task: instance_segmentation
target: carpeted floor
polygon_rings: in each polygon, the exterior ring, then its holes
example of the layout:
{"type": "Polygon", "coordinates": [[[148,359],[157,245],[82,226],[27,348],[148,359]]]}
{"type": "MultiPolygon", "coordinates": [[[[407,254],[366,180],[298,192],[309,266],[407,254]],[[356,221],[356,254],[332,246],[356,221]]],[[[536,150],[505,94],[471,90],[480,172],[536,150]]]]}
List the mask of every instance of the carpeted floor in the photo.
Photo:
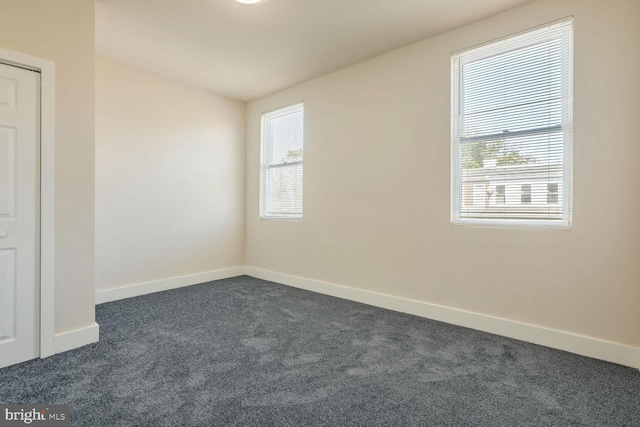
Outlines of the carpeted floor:
{"type": "Polygon", "coordinates": [[[0,403],[68,403],[71,407],[73,426],[302,426],[307,425],[354,426],[640,426],[640,371],[514,340],[295,289],[245,276],[104,304],[96,308],[101,342],[42,360],[35,360],[0,370],[0,403]]]}

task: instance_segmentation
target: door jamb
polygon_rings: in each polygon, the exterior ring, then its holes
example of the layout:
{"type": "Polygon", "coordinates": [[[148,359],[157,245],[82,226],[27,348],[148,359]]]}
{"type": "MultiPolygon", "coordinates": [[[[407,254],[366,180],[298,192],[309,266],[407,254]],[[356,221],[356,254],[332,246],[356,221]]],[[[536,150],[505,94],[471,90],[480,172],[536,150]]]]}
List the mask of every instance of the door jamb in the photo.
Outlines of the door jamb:
{"type": "Polygon", "coordinates": [[[0,62],[39,72],[41,77],[40,88],[40,256],[40,316],[39,353],[41,358],[48,357],[54,354],[55,315],[54,311],[55,281],[55,137],[55,62],[0,48],[0,62]]]}

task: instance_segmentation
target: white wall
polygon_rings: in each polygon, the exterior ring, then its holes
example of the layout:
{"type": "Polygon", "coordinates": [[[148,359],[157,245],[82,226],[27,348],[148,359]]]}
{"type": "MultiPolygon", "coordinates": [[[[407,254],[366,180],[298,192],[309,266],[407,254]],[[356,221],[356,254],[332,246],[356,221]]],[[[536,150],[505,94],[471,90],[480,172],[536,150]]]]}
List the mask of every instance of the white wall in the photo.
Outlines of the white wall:
{"type": "Polygon", "coordinates": [[[640,3],[636,0],[539,0],[249,103],[247,117],[246,265],[254,267],[412,299],[584,335],[636,347],[640,346],[640,199],[638,195],[640,147],[640,80],[637,73],[640,68],[640,3]],[[450,226],[450,53],[570,15],[575,15],[575,41],[574,226],[570,231],[516,230],[450,226]],[[304,219],[300,222],[259,220],[259,153],[261,112],[304,100],[306,124],[304,195],[304,219]]]}
{"type": "Polygon", "coordinates": [[[96,59],[96,287],[98,291],[244,265],[244,222],[245,104],[167,79],[99,55],[96,59]]]}
{"type": "Polygon", "coordinates": [[[56,69],[55,132],[55,217],[55,334],[60,334],[94,325],[94,53],[94,2],[85,0],[0,0],[0,47],[41,58],[54,61],[56,69]]]}

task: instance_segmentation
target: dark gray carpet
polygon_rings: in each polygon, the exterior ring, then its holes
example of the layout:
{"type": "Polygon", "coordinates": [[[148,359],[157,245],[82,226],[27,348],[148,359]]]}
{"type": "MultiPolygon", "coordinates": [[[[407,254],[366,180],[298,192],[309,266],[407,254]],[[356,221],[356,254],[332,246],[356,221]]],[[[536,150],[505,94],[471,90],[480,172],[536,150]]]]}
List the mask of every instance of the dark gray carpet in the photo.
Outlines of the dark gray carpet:
{"type": "Polygon", "coordinates": [[[0,370],[0,403],[68,403],[71,407],[73,426],[300,426],[305,425],[360,426],[640,426],[640,371],[522,342],[274,284],[249,277],[240,277],[104,304],[97,307],[97,320],[101,327],[101,342],[42,360],[36,360],[0,370]]]}

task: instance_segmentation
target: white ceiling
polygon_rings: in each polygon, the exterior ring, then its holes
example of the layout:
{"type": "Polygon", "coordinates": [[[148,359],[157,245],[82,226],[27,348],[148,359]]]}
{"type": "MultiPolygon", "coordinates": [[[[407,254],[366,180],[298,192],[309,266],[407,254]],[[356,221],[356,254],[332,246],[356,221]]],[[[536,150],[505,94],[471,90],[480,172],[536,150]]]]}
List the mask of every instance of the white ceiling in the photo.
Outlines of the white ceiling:
{"type": "Polygon", "coordinates": [[[255,5],[242,5],[233,0],[96,0],[96,48],[99,53],[229,97],[247,101],[359,62],[433,35],[482,18],[524,3],[530,0],[267,0],[255,5]]]}

